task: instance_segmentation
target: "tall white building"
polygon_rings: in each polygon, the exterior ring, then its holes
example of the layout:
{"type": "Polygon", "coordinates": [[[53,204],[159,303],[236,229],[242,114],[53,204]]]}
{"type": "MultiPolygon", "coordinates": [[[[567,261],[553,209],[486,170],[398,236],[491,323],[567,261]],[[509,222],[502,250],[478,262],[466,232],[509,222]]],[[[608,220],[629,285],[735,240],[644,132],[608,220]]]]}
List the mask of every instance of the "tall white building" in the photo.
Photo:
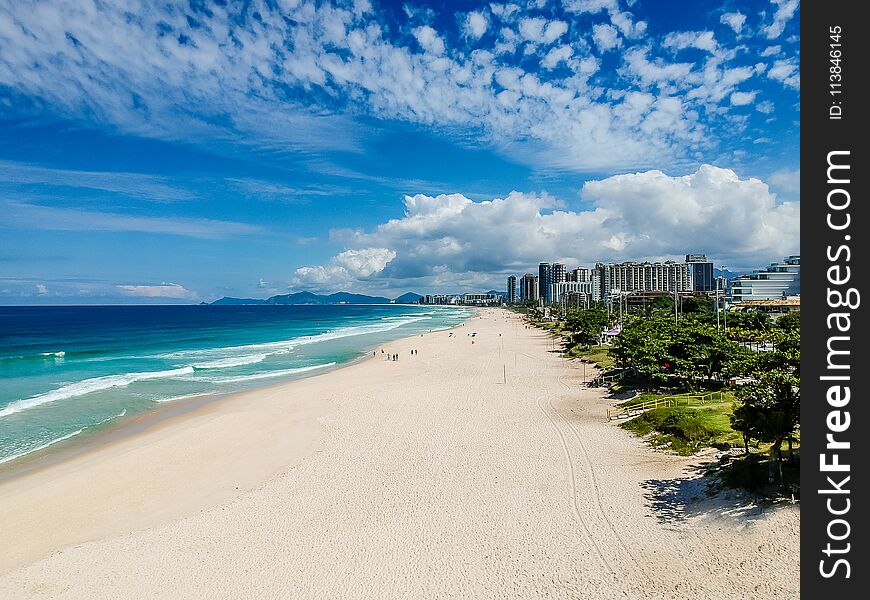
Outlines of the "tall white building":
{"type": "Polygon", "coordinates": [[[614,289],[621,292],[656,291],[673,293],[675,289],[679,292],[688,292],[693,290],[693,274],[688,264],[671,261],[653,263],[647,262],[640,263],[628,262],[613,264],[597,263],[592,276],[597,274],[600,284],[600,299],[606,300],[614,289]]]}
{"type": "Polygon", "coordinates": [[[751,274],[739,276],[729,282],[729,302],[739,302],[751,300],[772,300],[783,299],[788,296],[800,296],[800,255],[787,256],[782,262],[771,264],[764,269],[755,271],[751,274]]]}
{"type": "Polygon", "coordinates": [[[576,281],[564,281],[566,282],[555,283],[551,284],[550,291],[550,296],[554,304],[560,303],[567,294],[578,292],[585,293],[590,297],[594,297],[595,287],[594,282],[590,281],[574,282],[576,281]]]}

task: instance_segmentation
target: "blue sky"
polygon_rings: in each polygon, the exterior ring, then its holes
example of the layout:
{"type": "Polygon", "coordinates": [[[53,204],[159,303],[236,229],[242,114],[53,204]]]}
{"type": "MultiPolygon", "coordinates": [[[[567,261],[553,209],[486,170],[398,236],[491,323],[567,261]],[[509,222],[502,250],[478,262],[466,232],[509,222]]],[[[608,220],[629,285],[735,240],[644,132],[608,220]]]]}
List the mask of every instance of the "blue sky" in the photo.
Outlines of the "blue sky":
{"type": "Polygon", "coordinates": [[[304,289],[397,295],[405,291],[460,291],[502,288],[506,274],[520,274],[542,260],[591,265],[600,260],[659,259],[700,251],[736,270],[752,269],[799,250],[799,6],[796,1],[732,2],[585,0],[450,3],[280,0],[235,2],[62,1],[0,1],[0,304],[208,301],[224,295],[264,297],[304,289]]]}

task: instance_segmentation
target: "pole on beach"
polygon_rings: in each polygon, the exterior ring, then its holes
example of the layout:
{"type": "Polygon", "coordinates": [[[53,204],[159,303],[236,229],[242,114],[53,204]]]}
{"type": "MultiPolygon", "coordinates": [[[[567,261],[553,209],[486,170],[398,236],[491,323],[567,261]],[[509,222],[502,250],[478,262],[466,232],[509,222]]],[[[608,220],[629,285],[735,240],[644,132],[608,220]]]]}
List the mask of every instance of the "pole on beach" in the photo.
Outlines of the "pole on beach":
{"type": "Polygon", "coordinates": [[[503,365],[503,383],[506,384],[506,365],[503,365]]]}

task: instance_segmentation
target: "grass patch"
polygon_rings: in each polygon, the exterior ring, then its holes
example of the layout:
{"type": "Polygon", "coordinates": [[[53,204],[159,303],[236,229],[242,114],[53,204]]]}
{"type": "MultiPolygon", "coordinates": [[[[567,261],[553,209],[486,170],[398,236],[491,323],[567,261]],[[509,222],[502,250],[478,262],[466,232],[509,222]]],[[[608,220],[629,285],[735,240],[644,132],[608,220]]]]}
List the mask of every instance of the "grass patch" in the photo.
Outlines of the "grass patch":
{"type": "Polygon", "coordinates": [[[606,346],[593,346],[585,348],[578,346],[574,346],[565,353],[567,357],[580,359],[594,364],[600,368],[605,370],[613,368],[616,364],[615,360],[609,355],[609,348],[606,346]]]}
{"type": "MultiPolygon", "coordinates": [[[[668,394],[658,393],[642,393],[618,405],[620,407],[629,407],[641,404],[653,400],[665,398],[676,398],[679,405],[680,398],[687,397],[698,396],[700,393],[688,392],[683,393],[668,394]]],[[[721,402],[726,403],[733,403],[735,399],[734,393],[729,390],[722,390],[721,402]]],[[[697,399],[693,397],[690,401],[693,406],[697,405],[697,399]]],[[[720,395],[713,396],[718,404],[720,395]]],[[[702,394],[708,392],[700,392],[702,394]]]]}
{"type": "Polygon", "coordinates": [[[733,403],[729,401],[696,406],[676,406],[651,409],[619,426],[640,436],[649,436],[649,441],[654,447],[669,449],[680,454],[687,455],[693,454],[705,447],[713,447],[724,449],[742,446],[742,435],[730,428],[730,416],[733,410],[733,403]]]}

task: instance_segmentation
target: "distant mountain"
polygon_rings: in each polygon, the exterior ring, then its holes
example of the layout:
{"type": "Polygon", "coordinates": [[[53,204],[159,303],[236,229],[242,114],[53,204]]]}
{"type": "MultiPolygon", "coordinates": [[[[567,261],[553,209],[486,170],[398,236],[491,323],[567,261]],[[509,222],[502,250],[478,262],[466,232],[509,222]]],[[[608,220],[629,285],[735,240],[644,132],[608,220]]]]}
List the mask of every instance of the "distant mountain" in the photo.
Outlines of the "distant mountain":
{"type": "Polygon", "coordinates": [[[403,294],[395,299],[395,304],[417,304],[422,297],[421,295],[412,292],[408,292],[403,294]]]}
{"type": "Polygon", "coordinates": [[[328,295],[320,295],[307,291],[288,294],[276,295],[266,299],[259,299],[224,297],[211,303],[215,305],[318,305],[341,304],[387,304],[391,302],[388,298],[376,296],[370,296],[345,292],[340,292],[328,295]]]}
{"type": "Polygon", "coordinates": [[[501,291],[491,290],[487,292],[486,293],[486,294],[499,296],[502,297],[506,296],[508,294],[504,291],[501,291]]]}
{"type": "MultiPolygon", "coordinates": [[[[745,274],[745,272],[739,272],[731,271],[729,268],[724,271],[725,278],[730,280],[739,276],[745,274]]],[[[713,273],[714,277],[720,277],[723,275],[723,271],[717,268],[713,268],[713,273]]]]}
{"type": "Polygon", "coordinates": [[[269,304],[268,300],[259,299],[224,297],[210,303],[213,305],[258,305],[269,304]]]}

